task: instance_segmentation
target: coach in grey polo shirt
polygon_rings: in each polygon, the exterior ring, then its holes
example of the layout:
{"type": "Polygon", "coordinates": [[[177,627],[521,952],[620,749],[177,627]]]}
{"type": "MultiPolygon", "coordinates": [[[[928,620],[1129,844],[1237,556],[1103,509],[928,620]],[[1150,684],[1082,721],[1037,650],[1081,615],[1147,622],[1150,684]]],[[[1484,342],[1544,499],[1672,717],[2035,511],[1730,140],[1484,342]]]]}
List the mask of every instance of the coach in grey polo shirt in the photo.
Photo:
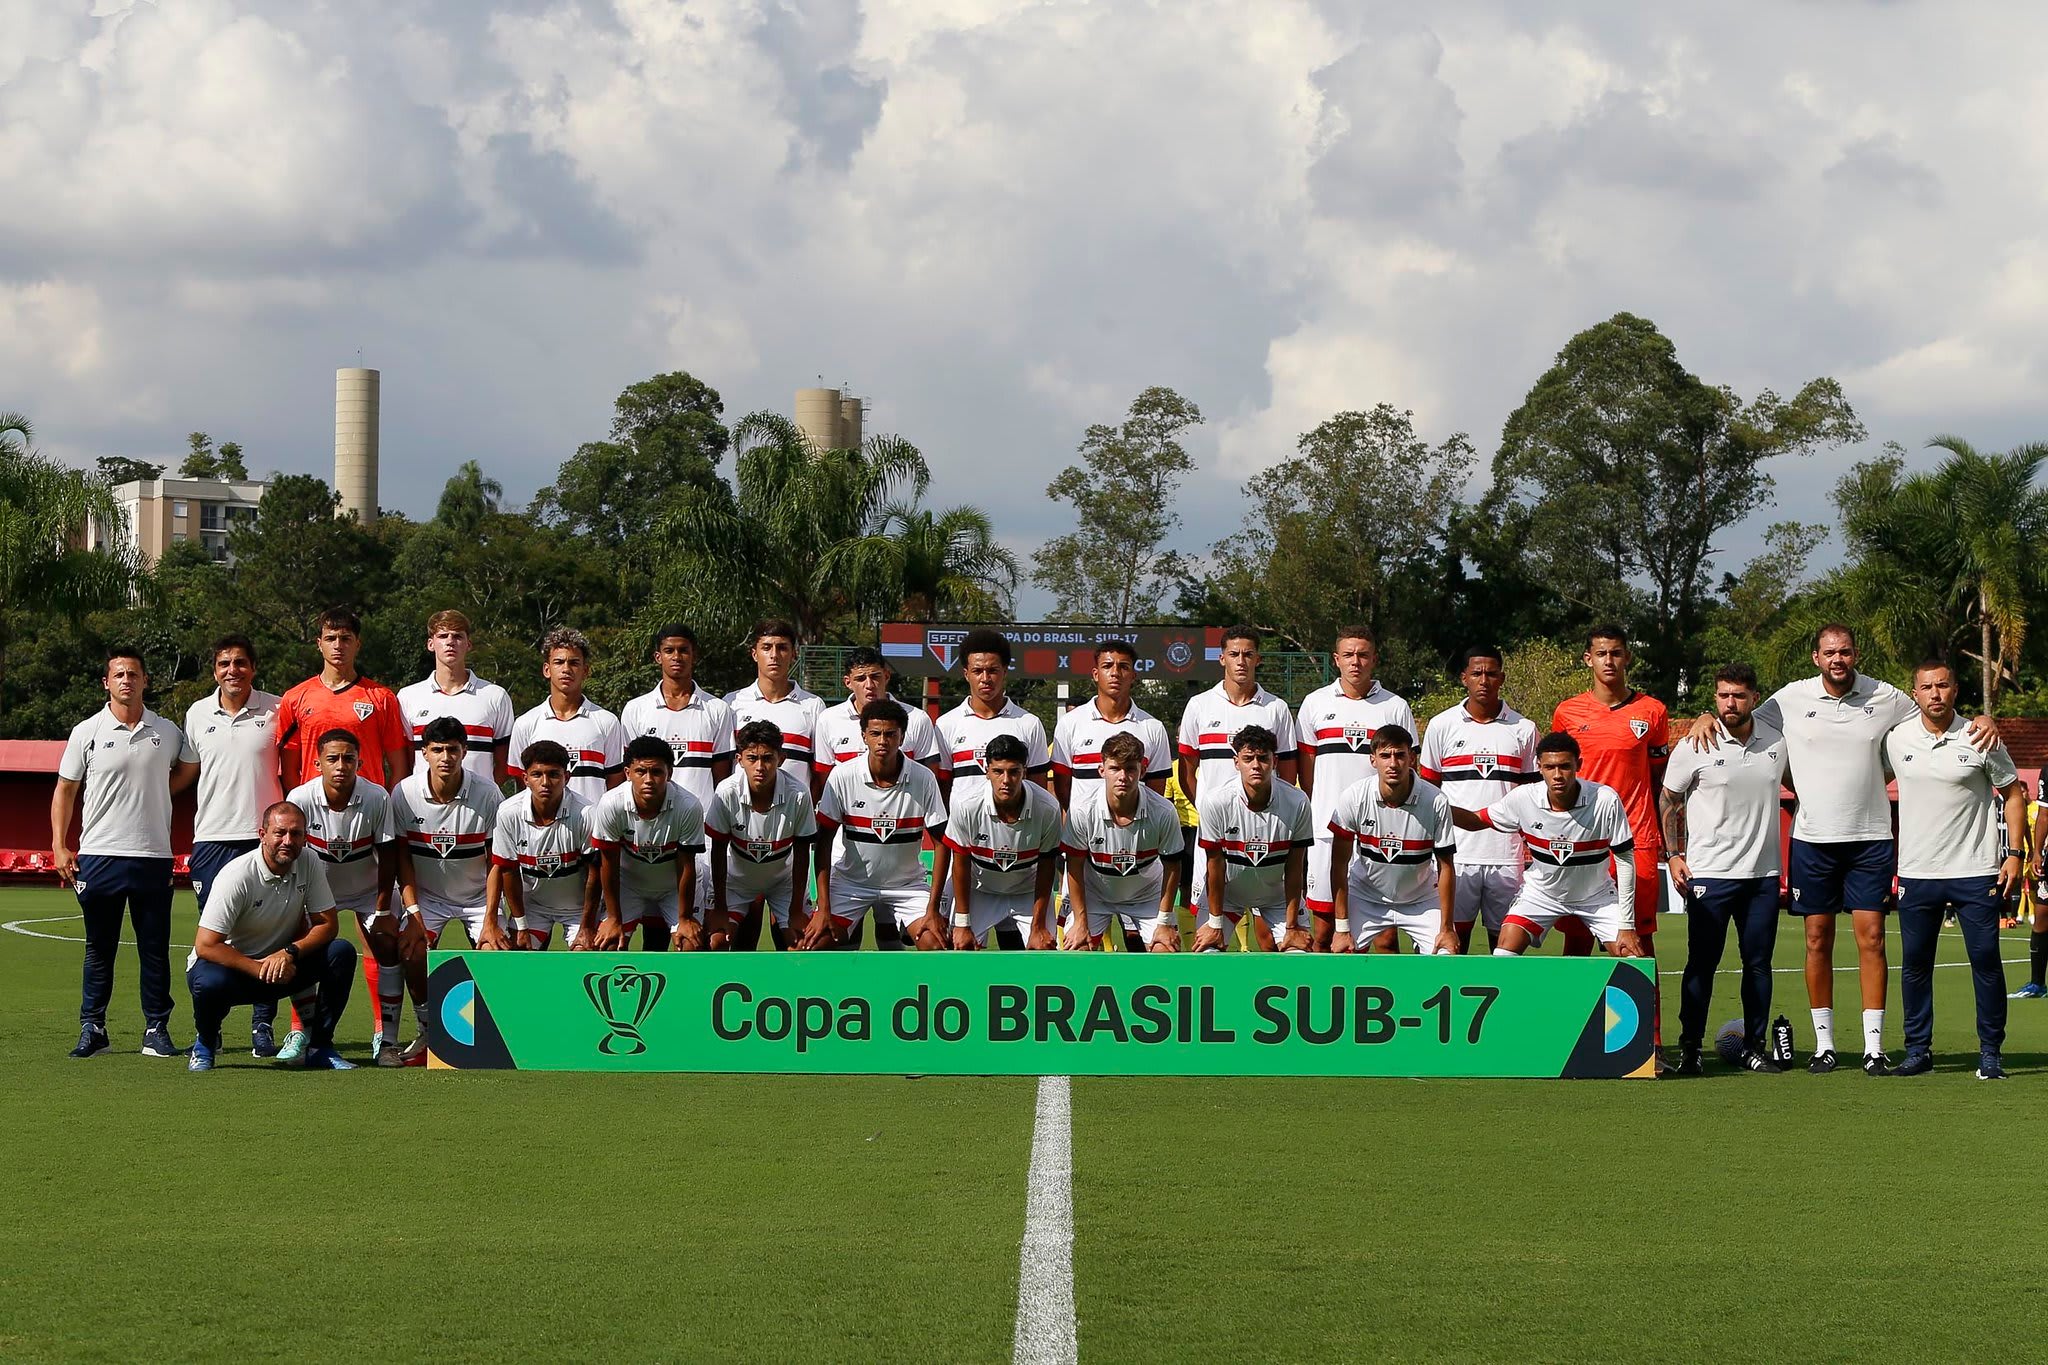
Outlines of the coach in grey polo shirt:
{"type": "Polygon", "coordinates": [[[2001,1058],[2007,1010],[1998,934],[2001,902],[2019,893],[2024,875],[2021,849],[2007,845],[2000,830],[2024,830],[2027,798],[2012,761],[2002,743],[1980,753],[1971,743],[1966,723],[1955,714],[1956,682],[1952,668],[1942,661],[1927,661],[1914,670],[1913,695],[1919,714],[1891,730],[1883,743],[1899,792],[1899,925],[1902,943],[1901,985],[1906,1053],[1895,1074],[1920,1075],[1932,1069],[1932,972],[1944,913],[1952,909],[1959,920],[1973,976],[1980,1052],[1978,1079],[2004,1079],[2001,1058]]]}
{"type": "Polygon", "coordinates": [[[338,914],[323,865],[307,846],[305,815],[295,804],[280,800],[264,810],[259,847],[231,861],[220,873],[201,918],[186,973],[197,1032],[189,1065],[192,1071],[211,1070],[220,1046],[220,1024],[233,1006],[291,997],[307,1027],[310,1043],[303,1064],[314,1069],[354,1069],[332,1051],[333,1031],[348,1003],[356,957],[353,945],[337,937],[338,914]]]}

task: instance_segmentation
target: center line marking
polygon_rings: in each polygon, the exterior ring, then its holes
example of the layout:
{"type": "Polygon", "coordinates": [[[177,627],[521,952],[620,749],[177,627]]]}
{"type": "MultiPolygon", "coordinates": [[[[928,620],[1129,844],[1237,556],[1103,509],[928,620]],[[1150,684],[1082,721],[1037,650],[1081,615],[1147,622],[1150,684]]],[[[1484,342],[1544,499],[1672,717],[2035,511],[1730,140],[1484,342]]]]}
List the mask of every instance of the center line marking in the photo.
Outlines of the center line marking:
{"type": "Polygon", "coordinates": [[[1071,1115],[1070,1078],[1046,1075],[1039,1080],[1028,1181],[1025,1225],[1020,1249],[1020,1275],[1013,1358],[1020,1365],[1066,1365],[1077,1360],[1077,1335],[1072,1272],[1073,1228],[1071,1185],[1071,1115]]]}

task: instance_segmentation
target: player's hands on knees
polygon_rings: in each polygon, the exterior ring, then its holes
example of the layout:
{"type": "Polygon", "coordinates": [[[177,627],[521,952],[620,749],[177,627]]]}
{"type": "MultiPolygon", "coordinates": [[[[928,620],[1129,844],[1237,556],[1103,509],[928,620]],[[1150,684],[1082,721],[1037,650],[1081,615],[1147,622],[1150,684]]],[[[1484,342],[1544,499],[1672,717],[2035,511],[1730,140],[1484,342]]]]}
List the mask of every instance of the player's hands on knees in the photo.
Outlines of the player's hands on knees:
{"type": "Polygon", "coordinates": [[[1162,925],[1156,932],[1150,947],[1150,952],[1163,953],[1175,953],[1180,951],[1180,940],[1178,926],[1162,925]]]}
{"type": "Polygon", "coordinates": [[[1226,938],[1224,931],[1205,924],[1196,930],[1192,951],[1199,953],[1224,950],[1226,938]]]}
{"type": "Polygon", "coordinates": [[[1027,949],[1035,951],[1056,949],[1058,945],[1056,934],[1052,929],[1034,924],[1027,939],[1027,949]]]}
{"type": "Polygon", "coordinates": [[[1062,946],[1069,951],[1085,951],[1093,949],[1086,923],[1087,916],[1081,912],[1070,915],[1062,946]]]}
{"type": "Polygon", "coordinates": [[[966,926],[957,926],[951,929],[951,945],[954,950],[965,951],[978,950],[979,946],[971,928],[966,926]]]}
{"type": "Polygon", "coordinates": [[[1641,957],[1645,956],[1638,934],[1633,930],[1623,930],[1609,946],[1614,956],[1621,957],[1641,957]]]}
{"type": "Polygon", "coordinates": [[[1270,927],[1263,916],[1254,913],[1249,915],[1250,932],[1260,951],[1271,952],[1278,950],[1270,927]]]}
{"type": "Polygon", "coordinates": [[[830,947],[834,940],[833,927],[829,913],[821,909],[813,914],[798,944],[801,949],[822,949],[830,947]]]}
{"type": "Polygon", "coordinates": [[[703,949],[705,942],[705,927],[692,917],[684,915],[672,935],[672,946],[679,951],[697,951],[703,949]]]}
{"type": "Polygon", "coordinates": [[[1355,950],[1353,937],[1348,929],[1335,932],[1332,937],[1329,951],[1333,954],[1352,954],[1355,950]]]}
{"type": "Polygon", "coordinates": [[[1435,953],[1439,955],[1460,955],[1465,951],[1463,941],[1454,928],[1439,931],[1434,943],[1435,953]]]}
{"type": "Polygon", "coordinates": [[[511,949],[513,945],[507,936],[495,921],[486,921],[479,935],[478,945],[479,949],[491,951],[502,951],[511,949]]]}
{"type": "Polygon", "coordinates": [[[1280,943],[1280,952],[1305,953],[1312,951],[1313,943],[1310,933],[1306,928],[1297,925],[1286,932],[1280,943]]]}

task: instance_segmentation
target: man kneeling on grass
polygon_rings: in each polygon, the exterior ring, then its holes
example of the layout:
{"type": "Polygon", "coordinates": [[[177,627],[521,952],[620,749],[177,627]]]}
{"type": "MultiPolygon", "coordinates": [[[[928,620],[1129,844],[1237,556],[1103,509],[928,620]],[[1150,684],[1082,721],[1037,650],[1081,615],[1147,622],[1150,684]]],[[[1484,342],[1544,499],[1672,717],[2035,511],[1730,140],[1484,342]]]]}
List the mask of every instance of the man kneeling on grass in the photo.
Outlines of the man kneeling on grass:
{"type": "Polygon", "coordinates": [[[303,1065],[313,1069],[354,1069],[332,1050],[333,1032],[348,1002],[356,959],[354,945],[337,938],[338,913],[323,866],[307,846],[305,817],[296,805],[280,800],[264,810],[258,847],[234,859],[216,875],[188,962],[187,980],[197,1034],[187,1065],[192,1072],[213,1070],[223,1020],[233,1006],[290,998],[310,1033],[303,1065]]]}

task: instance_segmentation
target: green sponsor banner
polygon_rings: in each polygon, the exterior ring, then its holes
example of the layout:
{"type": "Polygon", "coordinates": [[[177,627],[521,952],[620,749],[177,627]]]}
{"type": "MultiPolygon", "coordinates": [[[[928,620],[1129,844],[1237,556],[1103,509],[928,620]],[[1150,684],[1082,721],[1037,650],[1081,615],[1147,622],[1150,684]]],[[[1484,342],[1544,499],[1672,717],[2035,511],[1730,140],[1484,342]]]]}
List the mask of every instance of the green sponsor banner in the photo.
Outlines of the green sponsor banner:
{"type": "Polygon", "coordinates": [[[1656,992],[1653,960],[1268,954],[943,953],[649,954],[436,952],[431,954],[428,1032],[432,1064],[439,1067],[547,1070],[963,1074],[1611,1077],[1651,1075],[1656,992]]]}

